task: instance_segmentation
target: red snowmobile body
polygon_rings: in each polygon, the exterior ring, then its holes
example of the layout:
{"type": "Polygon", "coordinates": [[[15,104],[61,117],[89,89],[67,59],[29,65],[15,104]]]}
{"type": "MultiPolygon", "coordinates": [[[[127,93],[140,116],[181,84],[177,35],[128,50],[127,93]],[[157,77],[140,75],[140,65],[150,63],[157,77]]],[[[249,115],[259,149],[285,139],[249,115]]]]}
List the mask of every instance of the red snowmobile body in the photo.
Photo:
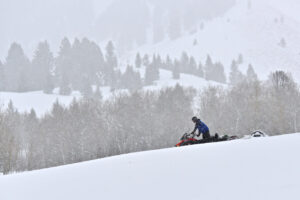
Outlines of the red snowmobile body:
{"type": "Polygon", "coordinates": [[[198,140],[194,138],[196,136],[191,134],[185,133],[182,137],[180,142],[177,144],[176,143],[176,147],[184,146],[189,145],[195,144],[198,140]]]}

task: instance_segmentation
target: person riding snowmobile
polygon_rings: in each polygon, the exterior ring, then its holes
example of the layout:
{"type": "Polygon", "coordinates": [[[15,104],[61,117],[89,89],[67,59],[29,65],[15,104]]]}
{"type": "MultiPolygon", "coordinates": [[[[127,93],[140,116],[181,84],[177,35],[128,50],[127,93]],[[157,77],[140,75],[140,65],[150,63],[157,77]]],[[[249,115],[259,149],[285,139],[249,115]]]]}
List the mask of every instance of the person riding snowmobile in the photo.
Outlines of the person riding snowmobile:
{"type": "Polygon", "coordinates": [[[195,134],[195,133],[198,128],[198,136],[197,134],[198,138],[202,132],[202,135],[203,139],[209,139],[210,137],[210,132],[208,126],[199,119],[197,117],[193,117],[192,120],[195,124],[195,128],[194,129],[191,133],[191,134],[195,134]]]}

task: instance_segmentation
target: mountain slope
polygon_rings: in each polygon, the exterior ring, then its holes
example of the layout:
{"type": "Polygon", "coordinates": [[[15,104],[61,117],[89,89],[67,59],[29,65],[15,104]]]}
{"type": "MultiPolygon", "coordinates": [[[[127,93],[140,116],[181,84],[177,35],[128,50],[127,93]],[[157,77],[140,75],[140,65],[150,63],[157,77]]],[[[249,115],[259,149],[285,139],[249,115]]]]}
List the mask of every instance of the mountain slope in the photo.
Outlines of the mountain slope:
{"type": "Polygon", "coordinates": [[[72,165],[14,175],[0,177],[1,198],[10,200],[67,199],[77,200],[82,199],[128,199],[132,200],[139,199],[189,199],[194,200],[203,199],[210,200],[214,199],[231,200],[263,200],[267,199],[278,200],[286,199],[295,200],[300,198],[298,190],[300,186],[300,162],[297,156],[300,149],[300,133],[289,135],[248,140],[239,140],[228,142],[210,144],[137,153],[119,156],[72,165]]]}
{"type": "Polygon", "coordinates": [[[203,29],[200,28],[200,24],[194,29],[198,30],[192,33],[188,32],[183,36],[175,40],[171,40],[167,39],[157,44],[150,43],[139,48],[130,54],[123,57],[134,57],[137,51],[143,54],[147,53],[149,54],[158,53],[164,56],[168,55],[179,58],[182,52],[185,51],[192,55],[204,63],[207,55],[210,54],[214,61],[221,61],[225,66],[228,73],[233,59],[237,59],[238,55],[242,54],[244,58],[244,63],[240,68],[245,72],[250,62],[261,78],[267,78],[270,72],[279,69],[285,70],[291,72],[296,80],[300,82],[300,48],[300,18],[299,14],[300,2],[292,0],[287,1],[255,0],[237,0],[236,5],[227,12],[224,16],[211,20],[204,21],[203,29]],[[196,39],[198,44],[194,45],[196,39]]]}
{"type": "MultiPolygon", "coordinates": [[[[40,117],[51,111],[53,104],[57,101],[63,105],[69,106],[74,98],[78,100],[82,98],[80,92],[74,91],[71,95],[67,96],[63,96],[58,94],[59,93],[57,89],[55,89],[53,94],[46,94],[41,91],[37,91],[22,93],[4,92],[0,92],[0,108],[5,109],[8,107],[10,100],[16,109],[20,112],[29,112],[34,109],[38,117],[40,117]]],[[[157,91],[163,88],[170,87],[174,87],[177,83],[184,87],[192,87],[198,90],[211,86],[226,86],[223,84],[212,81],[208,81],[202,78],[192,75],[185,74],[181,74],[179,80],[174,80],[170,71],[161,69],[160,72],[160,79],[156,81],[153,85],[149,86],[144,86],[142,90],[153,91],[157,91]]],[[[118,93],[129,92],[126,90],[119,90],[111,91],[111,87],[101,87],[100,90],[103,96],[103,100],[109,100],[114,94],[118,93]]],[[[144,67],[140,69],[137,69],[141,74],[144,79],[145,69],[144,67]]]]}

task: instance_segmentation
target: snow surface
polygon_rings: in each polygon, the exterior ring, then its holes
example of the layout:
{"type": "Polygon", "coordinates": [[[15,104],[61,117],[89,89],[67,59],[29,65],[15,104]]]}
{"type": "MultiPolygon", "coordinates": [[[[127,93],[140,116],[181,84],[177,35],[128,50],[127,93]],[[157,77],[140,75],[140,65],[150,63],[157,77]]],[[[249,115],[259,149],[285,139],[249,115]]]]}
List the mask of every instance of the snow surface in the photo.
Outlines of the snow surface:
{"type": "MultiPolygon", "coordinates": [[[[207,54],[210,54],[214,62],[220,61],[225,65],[225,69],[228,75],[230,70],[230,66],[232,59],[236,59],[241,52],[244,58],[244,63],[240,66],[241,70],[245,72],[250,62],[253,65],[260,78],[266,79],[269,73],[278,69],[285,70],[291,72],[296,81],[300,82],[300,16],[299,12],[300,8],[300,1],[296,0],[251,0],[252,9],[248,10],[248,0],[236,0],[236,5],[223,16],[209,21],[204,21],[204,29],[202,30],[198,27],[196,32],[191,34],[186,30],[184,35],[176,40],[172,40],[166,39],[160,43],[154,44],[150,42],[122,56],[120,60],[121,65],[121,69],[124,73],[127,64],[133,64],[137,52],[144,54],[159,54],[164,58],[168,54],[173,58],[180,58],[182,52],[186,51],[189,55],[193,55],[196,59],[204,64],[207,54]],[[278,45],[282,37],[286,40],[286,47],[283,48],[278,45]],[[195,47],[193,43],[196,38],[199,44],[195,47]]],[[[45,95],[40,92],[22,93],[21,94],[0,92],[0,108],[7,105],[10,99],[11,99],[19,111],[28,111],[33,107],[39,116],[51,110],[52,105],[57,99],[65,105],[69,105],[74,96],[45,95]]],[[[200,89],[209,85],[220,85],[192,75],[182,75],[180,80],[173,80],[171,72],[164,70],[160,70],[161,79],[152,86],[146,87],[146,89],[160,89],[167,86],[173,86],[178,83],[186,87],[193,87],[200,89]]],[[[110,88],[101,88],[104,98],[111,96],[110,88]]],[[[139,69],[143,78],[145,69],[139,69]]],[[[112,2],[107,1],[107,6],[112,2]]]]}
{"type": "MultiPolygon", "coordinates": [[[[10,101],[11,100],[14,106],[18,111],[23,112],[29,112],[33,108],[38,116],[41,117],[52,109],[53,104],[58,101],[65,106],[69,106],[74,98],[78,99],[83,98],[79,92],[73,92],[70,96],[66,96],[58,95],[58,90],[54,89],[54,94],[45,94],[41,91],[21,93],[5,92],[0,92],[0,108],[5,109],[10,101]]],[[[145,87],[146,90],[156,91],[166,87],[174,87],[177,83],[184,87],[192,87],[199,90],[209,86],[220,86],[225,85],[212,81],[207,81],[204,79],[193,75],[181,74],[180,80],[173,80],[171,71],[160,69],[160,80],[156,81],[154,85],[145,87]]],[[[101,87],[100,90],[102,94],[104,100],[107,100],[115,94],[126,92],[125,90],[119,90],[111,91],[109,87],[101,87]]],[[[145,69],[143,68],[139,70],[143,78],[145,69]]]]}
{"type": "Polygon", "coordinates": [[[300,144],[300,133],[287,135],[246,140],[238,140],[227,142],[206,144],[129,154],[55,168],[5,176],[0,176],[0,194],[2,200],[62,200],[69,199],[76,200],[87,199],[91,200],[95,199],[124,200],[182,199],[197,200],[201,199],[210,200],[285,200],[300,200],[300,162],[299,158],[300,144]]]}
{"type": "Polygon", "coordinates": [[[33,108],[38,116],[40,116],[51,110],[53,104],[57,101],[58,101],[63,105],[67,106],[68,105],[72,102],[73,98],[77,98],[81,96],[79,94],[75,94],[71,96],[64,96],[53,94],[45,94],[41,91],[36,91],[38,92],[15,93],[11,92],[0,92],[0,108],[5,109],[8,105],[11,99],[15,108],[20,112],[29,112],[33,108]]]}
{"type": "MultiPolygon", "coordinates": [[[[71,95],[67,96],[59,95],[58,93],[58,89],[54,89],[54,94],[46,94],[41,91],[29,92],[22,93],[6,92],[0,92],[0,109],[6,109],[10,101],[12,101],[15,108],[20,112],[30,112],[31,109],[34,109],[38,117],[40,117],[47,113],[51,111],[53,104],[57,101],[62,105],[66,106],[70,105],[74,98],[78,100],[78,99],[82,98],[82,95],[78,92],[73,92],[71,95]]],[[[110,96],[114,94],[111,92],[109,87],[103,87],[100,89],[104,99],[106,99],[110,97],[110,96]]]]}
{"type": "Polygon", "coordinates": [[[246,72],[248,65],[252,64],[261,79],[266,79],[271,72],[277,70],[284,70],[292,73],[296,81],[300,82],[300,48],[300,13],[299,15],[300,3],[298,0],[289,0],[285,1],[279,0],[251,0],[252,9],[248,10],[248,0],[236,0],[236,5],[223,16],[209,21],[204,21],[204,29],[202,30],[198,27],[194,27],[197,31],[191,34],[189,30],[185,30],[185,34],[181,37],[175,40],[166,39],[159,43],[155,44],[149,43],[125,55],[124,60],[129,60],[133,61],[137,52],[141,52],[141,55],[148,54],[160,54],[164,59],[167,54],[172,58],[180,58],[183,51],[195,57],[197,61],[204,63],[208,54],[211,56],[214,62],[220,61],[225,65],[225,69],[228,75],[230,70],[230,66],[233,59],[237,60],[239,54],[243,54],[244,62],[240,67],[242,71],[246,72]],[[285,49],[278,44],[283,37],[287,43],[285,49]],[[199,45],[193,45],[195,38],[199,45]]]}
{"type": "MultiPolygon", "coordinates": [[[[223,84],[213,81],[208,81],[203,78],[202,78],[192,75],[181,73],[180,75],[180,79],[176,80],[172,78],[172,72],[167,70],[161,69],[159,70],[160,74],[160,78],[157,82],[156,80],[153,85],[144,87],[144,89],[149,90],[149,89],[154,90],[160,90],[167,87],[173,87],[177,85],[175,84],[179,84],[181,86],[186,88],[191,87],[197,90],[200,90],[207,87],[212,86],[225,86],[227,85],[223,84]]],[[[143,69],[141,69],[142,73],[140,74],[144,74],[143,69]]]]}

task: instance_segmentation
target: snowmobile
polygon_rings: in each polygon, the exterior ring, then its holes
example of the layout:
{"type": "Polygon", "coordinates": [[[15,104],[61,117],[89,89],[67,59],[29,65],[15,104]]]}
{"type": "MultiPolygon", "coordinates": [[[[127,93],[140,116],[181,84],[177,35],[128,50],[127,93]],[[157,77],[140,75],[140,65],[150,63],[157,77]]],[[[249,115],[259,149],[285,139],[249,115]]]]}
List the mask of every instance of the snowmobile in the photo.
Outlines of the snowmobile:
{"type": "Polygon", "coordinates": [[[174,146],[179,147],[188,145],[199,144],[200,144],[216,142],[227,141],[237,139],[239,138],[236,136],[231,136],[225,135],[220,137],[217,133],[214,136],[210,137],[211,138],[197,140],[195,137],[197,135],[193,134],[185,133],[181,138],[179,143],[174,146]]]}
{"type": "Polygon", "coordinates": [[[175,145],[177,146],[176,147],[184,146],[188,145],[197,144],[195,143],[199,140],[195,139],[195,135],[193,134],[185,133],[181,138],[179,143],[175,145]]]}

